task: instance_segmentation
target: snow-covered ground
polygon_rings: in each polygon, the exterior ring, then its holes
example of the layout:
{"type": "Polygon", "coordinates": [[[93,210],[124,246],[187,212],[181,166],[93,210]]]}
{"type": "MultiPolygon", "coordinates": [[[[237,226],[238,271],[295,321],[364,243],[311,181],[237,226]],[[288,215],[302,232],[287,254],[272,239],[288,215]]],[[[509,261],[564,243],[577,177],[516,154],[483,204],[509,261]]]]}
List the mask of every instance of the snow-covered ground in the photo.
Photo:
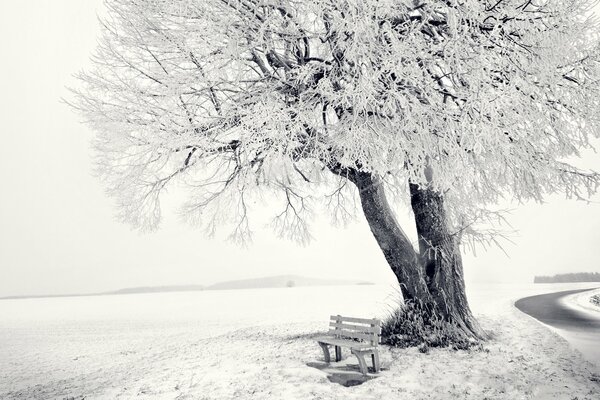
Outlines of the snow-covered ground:
{"type": "Polygon", "coordinates": [[[346,387],[334,382],[355,372],[352,357],[343,363],[352,367],[325,368],[321,351],[313,338],[327,329],[328,316],[333,313],[366,317],[384,317],[394,301],[396,288],[381,286],[358,286],[267,289],[18,300],[0,301],[0,399],[102,398],[111,399],[143,398],[176,399],[496,399],[600,399],[600,370],[588,362],[563,339],[545,326],[514,308],[513,301],[523,296],[594,286],[583,284],[554,284],[550,285],[471,285],[469,295],[473,310],[493,338],[481,350],[461,351],[435,349],[424,355],[415,349],[382,349],[382,373],[359,386],[346,387]]]}
{"type": "MultiPolygon", "coordinates": [[[[583,312],[589,315],[596,317],[600,316],[600,307],[594,305],[591,301],[591,297],[595,295],[600,295],[600,289],[589,291],[579,293],[569,296],[564,299],[564,304],[570,306],[578,311],[583,312]]],[[[591,286],[600,287],[600,283],[596,283],[591,286]]]]}

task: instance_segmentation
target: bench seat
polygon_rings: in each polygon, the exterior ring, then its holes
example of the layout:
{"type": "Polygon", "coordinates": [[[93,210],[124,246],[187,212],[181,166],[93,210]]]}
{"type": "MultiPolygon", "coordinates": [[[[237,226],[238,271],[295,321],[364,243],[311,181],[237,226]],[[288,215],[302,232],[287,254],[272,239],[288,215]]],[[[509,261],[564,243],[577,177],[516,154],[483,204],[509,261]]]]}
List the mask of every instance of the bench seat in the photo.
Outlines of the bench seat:
{"type": "Polygon", "coordinates": [[[372,360],[374,373],[380,371],[378,346],[381,329],[381,322],[376,319],[365,319],[336,315],[331,317],[330,329],[327,336],[316,337],[315,339],[321,347],[323,351],[325,360],[328,364],[332,361],[329,351],[329,346],[335,346],[336,361],[340,361],[342,357],[341,348],[345,347],[349,348],[351,353],[357,357],[361,373],[365,375],[368,373],[368,367],[364,357],[370,355],[372,360]]]}
{"type": "Polygon", "coordinates": [[[378,346],[374,346],[368,343],[351,340],[343,339],[338,339],[334,337],[325,336],[315,338],[319,343],[323,343],[335,346],[343,347],[347,347],[352,349],[361,350],[370,350],[375,348],[378,346]]]}

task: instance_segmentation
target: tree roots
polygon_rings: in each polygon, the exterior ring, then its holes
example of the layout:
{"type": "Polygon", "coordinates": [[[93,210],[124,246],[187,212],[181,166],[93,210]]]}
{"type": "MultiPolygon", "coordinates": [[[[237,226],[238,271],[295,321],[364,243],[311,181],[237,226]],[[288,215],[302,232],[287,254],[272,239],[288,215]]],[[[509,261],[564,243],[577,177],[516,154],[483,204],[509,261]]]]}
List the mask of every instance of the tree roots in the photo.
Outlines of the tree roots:
{"type": "Polygon", "coordinates": [[[431,347],[450,347],[457,350],[463,350],[480,347],[483,340],[462,328],[462,324],[447,320],[431,309],[418,302],[408,301],[392,312],[382,325],[382,343],[401,348],[418,346],[420,351],[425,352],[431,347]]]}

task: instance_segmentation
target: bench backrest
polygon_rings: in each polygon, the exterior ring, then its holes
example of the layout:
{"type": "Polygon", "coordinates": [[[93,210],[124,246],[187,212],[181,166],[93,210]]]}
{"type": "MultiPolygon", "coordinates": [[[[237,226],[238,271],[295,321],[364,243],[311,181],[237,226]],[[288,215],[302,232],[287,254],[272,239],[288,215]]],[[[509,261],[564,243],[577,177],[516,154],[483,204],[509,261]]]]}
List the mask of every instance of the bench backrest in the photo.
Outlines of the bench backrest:
{"type": "Polygon", "coordinates": [[[365,319],[350,317],[346,317],[339,315],[332,315],[330,318],[330,329],[329,333],[335,336],[335,337],[355,339],[369,343],[373,346],[378,346],[381,329],[381,321],[377,319],[365,319]]]}

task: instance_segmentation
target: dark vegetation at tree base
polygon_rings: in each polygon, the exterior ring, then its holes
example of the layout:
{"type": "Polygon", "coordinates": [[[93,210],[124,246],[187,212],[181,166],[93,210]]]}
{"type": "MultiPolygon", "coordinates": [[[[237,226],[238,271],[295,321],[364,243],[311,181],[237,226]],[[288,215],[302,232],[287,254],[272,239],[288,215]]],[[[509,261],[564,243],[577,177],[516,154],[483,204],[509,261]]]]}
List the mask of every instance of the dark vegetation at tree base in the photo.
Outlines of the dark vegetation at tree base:
{"type": "Polygon", "coordinates": [[[430,347],[450,347],[456,350],[465,350],[475,348],[481,349],[481,342],[469,335],[455,323],[448,322],[434,312],[423,310],[423,305],[409,301],[394,311],[382,324],[382,343],[396,347],[404,348],[417,346],[421,352],[426,353],[430,347]]]}
{"type": "Polygon", "coordinates": [[[600,282],[600,273],[595,272],[591,273],[584,272],[576,273],[559,274],[552,276],[534,276],[534,283],[562,283],[585,282],[600,282]]]}
{"type": "Polygon", "coordinates": [[[600,307],[600,293],[599,295],[595,295],[590,298],[590,302],[595,305],[599,307],[600,307]]]}

